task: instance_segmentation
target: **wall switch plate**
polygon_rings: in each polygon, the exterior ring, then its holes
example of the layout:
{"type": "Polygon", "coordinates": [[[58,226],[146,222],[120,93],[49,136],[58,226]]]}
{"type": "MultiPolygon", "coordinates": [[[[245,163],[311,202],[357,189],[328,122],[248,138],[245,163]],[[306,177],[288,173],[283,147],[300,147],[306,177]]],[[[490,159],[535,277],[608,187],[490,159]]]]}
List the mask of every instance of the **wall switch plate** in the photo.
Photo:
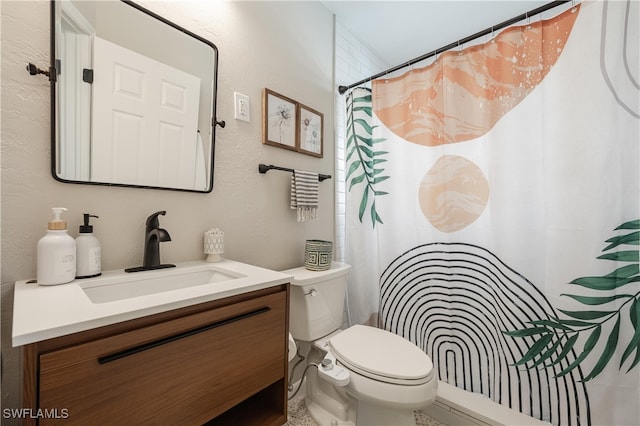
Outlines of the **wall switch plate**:
{"type": "Polygon", "coordinates": [[[248,96],[241,94],[237,92],[234,92],[234,118],[241,121],[250,122],[250,100],[248,96]]]}

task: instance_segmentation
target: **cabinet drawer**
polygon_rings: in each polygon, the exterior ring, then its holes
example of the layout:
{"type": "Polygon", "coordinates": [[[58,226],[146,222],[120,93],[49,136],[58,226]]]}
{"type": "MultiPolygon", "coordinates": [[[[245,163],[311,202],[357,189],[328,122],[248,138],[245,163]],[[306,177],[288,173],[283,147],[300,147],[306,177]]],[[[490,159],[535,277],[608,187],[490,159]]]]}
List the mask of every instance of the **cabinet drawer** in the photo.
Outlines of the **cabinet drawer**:
{"type": "Polygon", "coordinates": [[[286,292],[283,291],[101,339],[40,355],[39,388],[39,407],[43,409],[67,409],[68,419],[42,419],[41,424],[58,421],[80,424],[202,424],[230,408],[286,375],[285,369],[286,363],[286,292]]]}

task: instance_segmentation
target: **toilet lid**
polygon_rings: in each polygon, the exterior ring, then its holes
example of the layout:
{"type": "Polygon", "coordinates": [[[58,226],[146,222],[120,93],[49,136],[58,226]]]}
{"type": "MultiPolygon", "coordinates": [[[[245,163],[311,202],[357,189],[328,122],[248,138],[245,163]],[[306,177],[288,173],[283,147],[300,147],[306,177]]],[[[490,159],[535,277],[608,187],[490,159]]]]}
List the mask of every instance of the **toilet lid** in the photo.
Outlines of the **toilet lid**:
{"type": "Polygon", "coordinates": [[[360,325],[356,325],[330,338],[329,343],[333,355],[348,368],[358,373],[375,380],[391,383],[416,385],[428,382],[433,377],[433,365],[431,360],[425,352],[409,341],[388,331],[372,327],[360,325]]]}

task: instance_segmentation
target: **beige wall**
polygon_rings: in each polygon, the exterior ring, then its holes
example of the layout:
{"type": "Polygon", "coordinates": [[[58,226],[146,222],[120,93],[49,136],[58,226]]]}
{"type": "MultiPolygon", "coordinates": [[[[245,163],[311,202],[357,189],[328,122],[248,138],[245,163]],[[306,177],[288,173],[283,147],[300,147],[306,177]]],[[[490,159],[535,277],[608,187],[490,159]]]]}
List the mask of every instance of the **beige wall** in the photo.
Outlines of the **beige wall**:
{"type": "Polygon", "coordinates": [[[20,407],[20,351],[11,348],[11,313],[13,281],[35,277],[36,243],[45,233],[51,206],[68,207],[67,217],[71,234],[76,237],[82,213],[96,214],[95,233],[102,245],[103,269],[120,269],[142,263],[144,220],[153,211],[167,210],[167,215],[161,218],[161,225],[171,233],[172,241],[161,245],[162,261],[177,262],[203,258],[202,233],[215,225],[225,231],[225,257],[275,269],[283,269],[303,263],[304,240],[311,238],[334,239],[334,179],[321,183],[320,220],[297,224],[295,213],[288,206],[290,174],[274,171],[262,176],[256,170],[260,162],[333,174],[334,156],[333,137],[333,16],[319,2],[225,2],[204,0],[196,2],[141,2],[145,6],[213,42],[219,47],[218,118],[226,121],[226,128],[218,129],[215,156],[214,188],[211,194],[196,194],[165,191],[57,183],[50,175],[50,100],[49,83],[45,76],[31,77],[25,70],[26,63],[32,62],[44,69],[49,62],[49,5],[48,1],[26,2],[1,1],[1,173],[2,373],[2,408],[20,407]],[[265,86],[324,113],[325,158],[320,159],[261,144],[261,93],[265,86]],[[251,96],[251,123],[235,121],[233,117],[233,91],[251,96]]]}

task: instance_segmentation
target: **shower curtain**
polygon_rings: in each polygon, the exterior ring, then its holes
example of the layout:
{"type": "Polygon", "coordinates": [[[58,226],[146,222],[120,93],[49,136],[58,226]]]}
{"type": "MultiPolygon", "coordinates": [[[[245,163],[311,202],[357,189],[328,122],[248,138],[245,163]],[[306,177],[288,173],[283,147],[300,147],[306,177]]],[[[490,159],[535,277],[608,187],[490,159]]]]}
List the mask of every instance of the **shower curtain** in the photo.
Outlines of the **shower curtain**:
{"type": "Polygon", "coordinates": [[[371,89],[357,88],[347,95],[346,187],[347,191],[346,261],[352,265],[348,297],[352,322],[376,325],[403,336],[422,348],[433,360],[439,379],[555,425],[640,425],[640,290],[639,249],[640,233],[640,6],[634,1],[596,2],[578,4],[549,19],[536,19],[506,29],[480,44],[440,54],[431,64],[396,77],[372,81],[371,89]]]}

